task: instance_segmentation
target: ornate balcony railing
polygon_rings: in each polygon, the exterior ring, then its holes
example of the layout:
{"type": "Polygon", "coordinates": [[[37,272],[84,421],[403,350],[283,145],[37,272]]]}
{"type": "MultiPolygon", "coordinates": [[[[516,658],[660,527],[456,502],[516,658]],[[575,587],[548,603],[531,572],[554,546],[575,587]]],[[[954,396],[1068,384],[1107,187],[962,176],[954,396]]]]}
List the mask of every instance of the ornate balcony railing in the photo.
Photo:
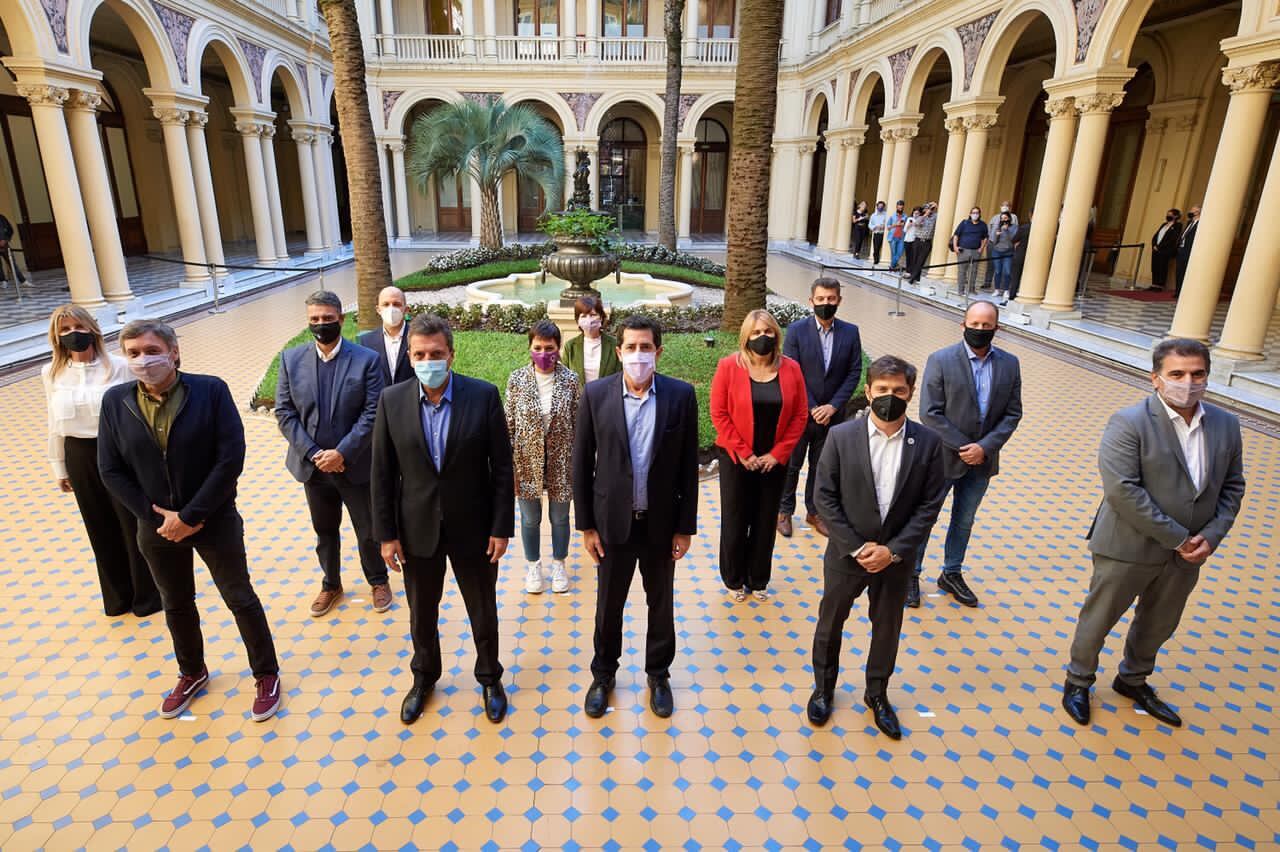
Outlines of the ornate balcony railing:
{"type": "Polygon", "coordinates": [[[735,65],[737,60],[737,39],[731,38],[722,38],[720,39],[699,39],[694,44],[692,61],[705,65],[735,65]]]}
{"type": "Polygon", "coordinates": [[[378,41],[383,61],[426,62],[456,60],[464,56],[464,36],[450,35],[378,35],[378,41]]]}
{"type": "MultiPolygon", "coordinates": [[[[375,36],[381,63],[428,63],[461,61],[481,64],[492,63],[507,65],[534,63],[600,63],[612,65],[662,66],[666,60],[665,39],[616,37],[486,36],[396,34],[375,36]]],[[[737,59],[737,39],[699,39],[686,49],[685,61],[690,65],[733,66],[737,59]]]]}

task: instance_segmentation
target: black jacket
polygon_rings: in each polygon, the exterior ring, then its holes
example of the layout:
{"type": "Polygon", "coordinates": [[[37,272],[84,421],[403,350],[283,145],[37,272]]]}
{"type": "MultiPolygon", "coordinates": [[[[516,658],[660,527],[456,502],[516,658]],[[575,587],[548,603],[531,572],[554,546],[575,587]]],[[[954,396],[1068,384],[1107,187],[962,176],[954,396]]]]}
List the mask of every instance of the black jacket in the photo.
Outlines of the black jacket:
{"type": "Polygon", "coordinates": [[[1163,239],[1158,239],[1160,232],[1160,227],[1153,233],[1151,241],[1153,253],[1164,255],[1172,255],[1176,252],[1182,229],[1181,223],[1173,221],[1165,232],[1163,239]]]}
{"type": "Polygon", "coordinates": [[[183,522],[194,526],[233,509],[238,478],[245,463],[245,439],[242,419],[225,382],[216,376],[180,373],[179,380],[185,385],[186,395],[174,418],[167,443],[167,451],[162,451],[143,417],[137,402],[137,381],[132,381],[109,389],[104,396],[100,413],[98,460],[100,472],[108,490],[140,520],[158,526],[161,519],[152,509],[152,504],[178,512],[183,522]]]}
{"type": "Polygon", "coordinates": [[[402,333],[398,357],[394,373],[390,370],[387,360],[382,328],[365,331],[357,336],[360,345],[377,353],[382,379],[382,386],[387,387],[414,378],[414,371],[408,357],[408,323],[407,319],[402,333]]]}
{"type": "Polygon", "coordinates": [[[0,214],[0,241],[7,241],[11,240],[14,234],[14,228],[10,221],[4,215],[0,214]]]}
{"type": "Polygon", "coordinates": [[[371,483],[374,536],[379,541],[399,540],[407,555],[426,559],[437,551],[443,527],[454,545],[485,550],[489,537],[511,538],[514,530],[514,486],[511,445],[498,389],[487,382],[452,373],[451,409],[442,470],[437,471],[428,449],[422,426],[419,382],[403,382],[384,389],[378,404],[373,433],[371,483]]]}
{"type": "MultiPolygon", "coordinates": [[[[573,456],[573,489],[577,530],[596,530],[605,543],[625,543],[631,535],[633,480],[630,446],[623,401],[623,373],[617,373],[587,384],[580,401],[573,456]]],[[[664,375],[655,375],[655,401],[654,442],[648,480],[648,530],[651,542],[669,541],[675,534],[696,535],[698,488],[698,405],[692,385],[664,375]]]]}
{"type": "Polygon", "coordinates": [[[829,403],[837,412],[831,423],[839,422],[845,406],[860,382],[862,369],[862,353],[859,328],[855,325],[839,319],[834,319],[832,351],[829,367],[824,367],[822,349],[816,317],[808,316],[791,324],[786,330],[783,345],[783,354],[799,362],[803,373],[810,409],[829,403]]]}

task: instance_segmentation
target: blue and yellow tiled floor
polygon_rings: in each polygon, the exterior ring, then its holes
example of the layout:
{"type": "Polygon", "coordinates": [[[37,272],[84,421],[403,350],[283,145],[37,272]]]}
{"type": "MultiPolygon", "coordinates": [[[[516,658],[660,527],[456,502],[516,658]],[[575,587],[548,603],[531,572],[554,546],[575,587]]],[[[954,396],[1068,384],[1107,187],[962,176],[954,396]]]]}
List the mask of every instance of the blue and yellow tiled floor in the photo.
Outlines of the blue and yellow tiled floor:
{"type": "MultiPolygon", "coordinates": [[[[479,713],[470,633],[452,580],[443,606],[445,674],[422,720],[408,729],[397,720],[410,652],[401,585],[392,611],[373,614],[350,547],[345,554],[350,596],[327,618],[313,621],[305,612],[319,581],[303,493],[283,469],[284,446],[272,419],[246,414],[249,452],[240,498],[255,581],[276,631],[288,696],[280,717],[261,725],[248,720],[252,684],[233,621],[202,573],[200,582],[212,683],[186,718],[164,722],[155,710],[176,674],[163,618],[103,617],[89,550],[71,496],[59,494],[44,458],[44,404],[36,377],[2,387],[0,558],[0,848],[93,848],[682,848],[1271,846],[1280,845],[1280,627],[1277,524],[1280,508],[1280,442],[1253,430],[1244,433],[1249,492],[1237,527],[1209,565],[1153,680],[1188,722],[1180,731],[1158,725],[1101,686],[1092,728],[1076,728],[1058,707],[1065,653],[1090,571],[1083,536],[1099,496],[1093,454],[1108,413],[1142,396],[1141,388],[1006,339],[1023,361],[1027,415],[980,514],[968,565],[983,608],[970,611],[934,595],[907,618],[899,671],[890,689],[908,731],[901,743],[879,736],[859,701],[868,624],[855,607],[833,724],[814,731],[802,715],[811,684],[809,651],[820,589],[820,539],[802,527],[778,548],[772,602],[732,605],[717,580],[717,484],[703,484],[703,530],[678,572],[676,599],[680,650],[674,672],[677,712],[665,722],[647,712],[642,665],[644,616],[637,582],[613,711],[592,721],[579,709],[589,677],[594,578],[579,550],[572,595],[525,597],[518,552],[504,559],[498,596],[512,710],[504,725],[490,726],[479,713]]],[[[246,404],[270,353],[300,327],[305,283],[180,327],[184,366],[223,375],[246,404]]],[[[959,324],[914,307],[904,319],[888,319],[889,302],[871,291],[850,290],[841,314],[860,323],[867,348],[922,362],[928,351],[958,338],[959,324]]],[[[775,258],[770,286],[798,297],[811,273],[775,258]]],[[[1116,664],[1119,642],[1114,636],[1103,659],[1103,685],[1116,664]]],[[[927,577],[933,579],[943,526],[938,525],[927,577]]],[[[327,276],[351,296],[350,271],[327,276]]]]}

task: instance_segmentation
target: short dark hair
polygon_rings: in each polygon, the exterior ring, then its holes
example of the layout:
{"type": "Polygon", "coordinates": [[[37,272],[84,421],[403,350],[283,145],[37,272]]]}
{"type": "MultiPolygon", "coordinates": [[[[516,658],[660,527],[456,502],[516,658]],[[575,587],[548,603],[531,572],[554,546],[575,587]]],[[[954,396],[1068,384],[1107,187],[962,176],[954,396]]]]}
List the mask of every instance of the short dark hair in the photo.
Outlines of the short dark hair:
{"type": "Polygon", "coordinates": [[[914,388],[918,372],[916,367],[908,362],[895,356],[886,355],[878,358],[870,364],[867,374],[866,385],[869,386],[877,379],[894,376],[903,376],[909,387],[914,388]]]}
{"type": "Polygon", "coordinates": [[[559,328],[553,320],[543,318],[534,323],[528,330],[528,339],[531,344],[535,339],[554,340],[558,347],[561,344],[562,336],[559,328]]]}
{"type": "Polygon", "coordinates": [[[574,317],[575,321],[584,315],[597,314],[601,317],[602,325],[608,326],[608,313],[603,302],[601,300],[591,296],[584,296],[578,298],[574,303],[574,317]]]}
{"type": "Polygon", "coordinates": [[[1169,212],[1173,214],[1177,218],[1181,218],[1181,211],[1177,208],[1170,208],[1169,212]]]}
{"type": "Polygon", "coordinates": [[[315,305],[326,306],[336,309],[340,317],[343,313],[342,303],[340,298],[335,292],[324,290],[318,290],[309,295],[305,301],[305,306],[311,306],[315,305]]]}
{"type": "Polygon", "coordinates": [[[1203,359],[1206,371],[1210,368],[1210,351],[1207,345],[1195,339],[1178,337],[1165,339],[1156,344],[1152,353],[1152,372],[1157,374],[1161,371],[1164,359],[1171,354],[1186,357],[1199,357],[1203,359]]]}
{"type": "Polygon", "coordinates": [[[454,352],[453,332],[447,321],[436,315],[428,313],[422,313],[415,316],[410,322],[408,332],[410,337],[415,336],[431,336],[442,335],[445,339],[449,352],[454,352]]]}
{"type": "Polygon", "coordinates": [[[813,296],[818,289],[836,290],[837,292],[841,292],[842,288],[841,282],[836,278],[829,276],[821,276],[813,281],[810,286],[810,295],[813,296]]]}
{"type": "Polygon", "coordinates": [[[654,346],[659,349],[662,345],[662,329],[657,320],[652,317],[641,314],[632,314],[625,317],[618,323],[617,330],[619,345],[622,343],[626,330],[642,331],[647,330],[651,332],[654,346]]]}

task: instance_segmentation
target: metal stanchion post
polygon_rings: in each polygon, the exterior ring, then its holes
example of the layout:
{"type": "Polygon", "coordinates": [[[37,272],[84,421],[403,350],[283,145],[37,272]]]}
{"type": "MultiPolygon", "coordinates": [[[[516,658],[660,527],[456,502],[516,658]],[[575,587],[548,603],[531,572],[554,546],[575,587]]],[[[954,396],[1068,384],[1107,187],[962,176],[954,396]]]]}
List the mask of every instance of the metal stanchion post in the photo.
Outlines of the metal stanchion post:
{"type": "Polygon", "coordinates": [[[214,315],[225,313],[225,309],[220,306],[219,283],[216,276],[215,265],[210,262],[207,267],[211,278],[213,290],[214,303],[212,308],[207,312],[214,315]]]}
{"type": "Polygon", "coordinates": [[[1130,285],[1130,289],[1132,290],[1136,289],[1136,282],[1143,258],[1146,245],[1145,243],[1138,244],[1138,256],[1131,276],[1130,285]]]}
{"type": "Polygon", "coordinates": [[[897,276],[898,280],[895,297],[895,309],[888,312],[888,316],[895,317],[902,317],[906,315],[901,309],[901,301],[903,281],[906,276],[904,272],[897,276]]]}
{"type": "Polygon", "coordinates": [[[19,277],[19,271],[14,256],[12,247],[11,245],[6,248],[10,271],[14,279],[13,283],[18,304],[22,303],[22,283],[19,277]]]}

